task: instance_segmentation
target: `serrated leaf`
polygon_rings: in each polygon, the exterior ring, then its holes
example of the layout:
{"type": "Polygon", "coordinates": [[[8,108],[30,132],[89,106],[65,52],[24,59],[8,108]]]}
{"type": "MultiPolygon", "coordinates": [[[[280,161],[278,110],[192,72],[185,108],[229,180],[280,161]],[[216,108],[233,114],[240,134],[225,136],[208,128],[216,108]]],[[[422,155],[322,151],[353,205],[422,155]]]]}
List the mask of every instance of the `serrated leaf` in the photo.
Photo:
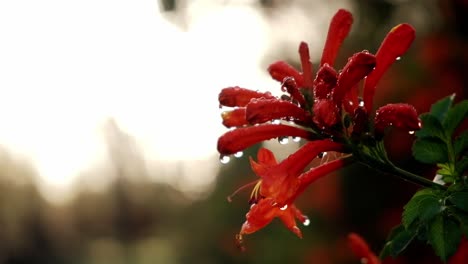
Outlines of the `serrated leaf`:
{"type": "Polygon", "coordinates": [[[449,200],[458,208],[466,212],[468,212],[468,192],[457,192],[450,195],[449,200]]]}
{"type": "Polygon", "coordinates": [[[411,242],[415,237],[416,233],[407,230],[401,225],[393,229],[388,239],[388,241],[385,245],[380,254],[380,259],[384,259],[389,256],[394,257],[398,256],[402,251],[404,251],[411,242]]]}
{"type": "Polygon", "coordinates": [[[443,121],[443,125],[448,135],[452,135],[454,131],[463,120],[467,118],[468,114],[468,100],[465,100],[457,104],[447,112],[445,120],[443,121]]]}
{"type": "Polygon", "coordinates": [[[426,113],[419,116],[422,122],[422,126],[421,130],[417,131],[416,134],[419,138],[428,137],[436,137],[440,138],[445,141],[445,131],[440,121],[433,115],[429,113],[426,113]]]}
{"type": "Polygon", "coordinates": [[[463,133],[458,136],[455,140],[453,145],[454,147],[455,155],[458,156],[468,148],[468,131],[464,131],[463,133]]]}
{"type": "Polygon", "coordinates": [[[448,152],[446,144],[439,139],[435,138],[424,138],[422,139],[417,139],[414,143],[412,149],[414,157],[419,161],[430,164],[439,163],[444,163],[448,160],[447,155],[448,157],[447,151],[448,152]]]}
{"type": "Polygon", "coordinates": [[[455,93],[451,95],[446,97],[440,100],[433,104],[430,110],[430,113],[434,116],[441,122],[444,120],[446,115],[452,104],[455,97],[455,93]]]}
{"type": "Polygon", "coordinates": [[[462,233],[460,228],[458,224],[452,220],[439,215],[433,220],[429,226],[428,232],[428,238],[436,254],[444,261],[445,261],[452,255],[456,252],[459,243],[461,239],[462,233]]]}

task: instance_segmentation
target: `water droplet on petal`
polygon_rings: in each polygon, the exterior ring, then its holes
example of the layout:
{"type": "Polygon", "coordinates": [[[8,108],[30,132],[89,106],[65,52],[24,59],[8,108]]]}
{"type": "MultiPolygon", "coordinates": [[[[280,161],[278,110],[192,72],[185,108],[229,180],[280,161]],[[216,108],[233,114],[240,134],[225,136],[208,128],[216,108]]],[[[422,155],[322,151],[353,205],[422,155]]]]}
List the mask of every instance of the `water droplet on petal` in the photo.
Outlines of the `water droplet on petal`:
{"type": "Polygon", "coordinates": [[[301,138],[299,137],[294,137],[292,138],[293,142],[300,142],[301,140],[301,138]]]}
{"type": "Polygon", "coordinates": [[[396,61],[400,61],[401,59],[400,55],[399,57],[396,58],[396,61]]]}
{"type": "Polygon", "coordinates": [[[307,218],[303,221],[303,225],[305,226],[309,226],[310,225],[310,221],[309,218],[307,218]]]}
{"type": "Polygon", "coordinates": [[[358,105],[361,107],[365,106],[364,105],[364,100],[362,98],[358,98],[358,105]]]}
{"type": "Polygon", "coordinates": [[[322,158],[326,156],[327,154],[327,152],[320,152],[317,156],[318,158],[322,158]]]}
{"type": "Polygon", "coordinates": [[[230,157],[226,155],[222,155],[221,157],[220,155],[220,162],[223,164],[228,164],[230,160],[230,157]]]}
{"type": "Polygon", "coordinates": [[[283,144],[287,144],[289,142],[289,138],[286,136],[281,136],[283,137],[279,137],[278,140],[279,143],[285,145],[283,144]]]}
{"type": "Polygon", "coordinates": [[[282,122],[280,120],[276,119],[274,121],[273,119],[271,123],[277,125],[278,125],[282,122]]]}
{"type": "Polygon", "coordinates": [[[283,211],[285,210],[289,207],[288,206],[286,203],[284,206],[279,209],[283,211]]]}
{"type": "Polygon", "coordinates": [[[241,151],[237,152],[234,154],[234,157],[239,158],[243,156],[243,152],[241,151]]]}
{"type": "Polygon", "coordinates": [[[414,131],[409,131],[408,133],[411,135],[412,135],[416,132],[414,131]]]}

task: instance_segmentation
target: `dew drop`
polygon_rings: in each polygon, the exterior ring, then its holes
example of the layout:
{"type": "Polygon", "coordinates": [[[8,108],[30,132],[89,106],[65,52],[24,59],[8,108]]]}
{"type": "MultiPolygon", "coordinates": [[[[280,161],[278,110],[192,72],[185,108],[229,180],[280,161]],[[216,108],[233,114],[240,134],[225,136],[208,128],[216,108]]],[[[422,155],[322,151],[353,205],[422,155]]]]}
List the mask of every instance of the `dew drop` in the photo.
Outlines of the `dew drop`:
{"type": "Polygon", "coordinates": [[[301,140],[301,138],[299,137],[294,137],[292,138],[293,142],[300,142],[301,140]]]}
{"type": "Polygon", "coordinates": [[[396,58],[396,61],[400,61],[401,59],[400,55],[399,57],[396,58]]]}
{"type": "Polygon", "coordinates": [[[279,209],[283,211],[285,210],[289,207],[288,206],[286,203],[284,206],[279,209]]]}
{"type": "Polygon", "coordinates": [[[322,158],[326,156],[327,154],[327,152],[320,152],[317,156],[318,158],[322,158]]]}
{"type": "Polygon", "coordinates": [[[270,123],[277,125],[278,125],[282,122],[280,120],[276,119],[274,120],[270,123]]]}
{"type": "Polygon", "coordinates": [[[310,221],[309,218],[307,218],[303,221],[303,225],[305,226],[309,226],[310,225],[310,221]]]}
{"type": "Polygon", "coordinates": [[[239,158],[243,156],[243,152],[241,151],[237,152],[234,154],[234,157],[239,158]]]}
{"type": "Polygon", "coordinates": [[[220,162],[223,164],[228,164],[230,160],[230,157],[226,155],[222,155],[221,157],[220,155],[220,162]]]}
{"type": "Polygon", "coordinates": [[[411,135],[412,135],[416,132],[414,131],[409,131],[408,133],[411,135]]]}
{"type": "Polygon", "coordinates": [[[279,137],[278,140],[279,143],[284,145],[288,143],[289,142],[289,138],[286,136],[281,136],[283,137],[279,137]]]}

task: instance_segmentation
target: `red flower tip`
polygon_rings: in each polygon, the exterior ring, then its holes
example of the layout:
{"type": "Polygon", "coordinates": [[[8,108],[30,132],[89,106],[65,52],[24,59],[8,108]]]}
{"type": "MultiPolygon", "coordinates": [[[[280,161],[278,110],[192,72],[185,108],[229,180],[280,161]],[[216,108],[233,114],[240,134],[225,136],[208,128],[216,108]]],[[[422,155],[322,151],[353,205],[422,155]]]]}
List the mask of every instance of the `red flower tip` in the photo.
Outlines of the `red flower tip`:
{"type": "Polygon", "coordinates": [[[387,126],[391,126],[411,132],[421,129],[421,121],[418,116],[416,109],[412,105],[400,103],[398,104],[388,104],[384,106],[379,108],[376,112],[375,121],[375,134],[378,139],[383,136],[384,131],[387,126]]]}
{"type": "Polygon", "coordinates": [[[304,83],[304,87],[309,88],[307,89],[312,89],[313,82],[312,75],[313,74],[312,63],[310,62],[310,58],[309,49],[307,43],[303,42],[301,42],[299,47],[299,51],[301,62],[303,77],[304,83]]]}
{"type": "Polygon", "coordinates": [[[232,127],[237,127],[245,125],[249,124],[248,123],[246,119],[246,108],[242,107],[230,111],[226,111],[222,112],[221,116],[223,120],[223,125],[229,128],[232,127]]]}
{"type": "Polygon", "coordinates": [[[299,90],[298,86],[294,78],[292,77],[285,77],[282,83],[282,89],[283,91],[287,91],[291,96],[293,100],[294,100],[302,106],[304,106],[307,104],[303,95],[299,90]]]}
{"type": "Polygon", "coordinates": [[[268,92],[263,93],[254,91],[236,86],[234,87],[230,87],[222,89],[218,97],[220,105],[231,107],[243,107],[247,105],[251,99],[256,98],[275,98],[268,92]]]}
{"type": "Polygon", "coordinates": [[[316,101],[313,107],[313,114],[314,112],[313,121],[318,127],[322,129],[327,129],[333,126],[339,122],[340,118],[340,113],[339,109],[333,100],[327,99],[316,100],[316,101]]]}
{"type": "Polygon", "coordinates": [[[301,137],[302,138],[311,139],[311,135],[308,131],[295,127],[284,125],[264,124],[256,126],[239,128],[227,132],[221,136],[218,140],[217,148],[219,153],[222,155],[229,155],[245,149],[253,145],[262,141],[278,137],[285,136],[301,137]]]}
{"type": "Polygon", "coordinates": [[[356,84],[365,77],[373,70],[376,65],[376,57],[368,52],[358,52],[348,59],[348,62],[342,70],[338,78],[337,85],[333,92],[334,99],[337,104],[340,105],[346,93],[354,87],[357,89],[356,84]]]}
{"type": "Polygon", "coordinates": [[[351,28],[353,21],[352,15],[348,10],[340,9],[333,17],[330,24],[326,42],[324,48],[320,65],[324,65],[326,63],[333,65],[340,47],[347,36],[351,28]]]}
{"type": "Polygon", "coordinates": [[[326,99],[330,97],[333,89],[336,85],[337,79],[337,73],[333,67],[332,68],[329,64],[325,64],[320,67],[320,68],[317,73],[317,75],[314,81],[314,97],[317,99],[326,99]]]}
{"type": "Polygon", "coordinates": [[[372,252],[367,243],[362,237],[355,233],[350,233],[348,236],[348,243],[351,249],[355,255],[359,258],[360,258],[362,263],[373,264],[379,264],[381,263],[377,256],[372,252]]]}
{"type": "Polygon", "coordinates": [[[386,36],[376,54],[377,63],[375,69],[366,79],[364,86],[364,105],[369,114],[372,109],[373,105],[373,99],[377,83],[389,67],[401,56],[408,50],[415,37],[415,30],[410,24],[400,24],[393,28],[386,36]]]}
{"type": "Polygon", "coordinates": [[[283,82],[284,78],[289,77],[293,77],[296,82],[298,86],[302,87],[304,82],[302,74],[295,69],[284,61],[277,61],[269,66],[268,68],[268,72],[269,72],[272,78],[280,82],[283,82]]]}
{"type": "Polygon", "coordinates": [[[252,124],[262,123],[276,119],[292,119],[297,120],[303,122],[307,122],[309,119],[308,113],[304,110],[296,105],[290,102],[282,100],[274,99],[254,99],[246,106],[246,120],[252,124]]]}

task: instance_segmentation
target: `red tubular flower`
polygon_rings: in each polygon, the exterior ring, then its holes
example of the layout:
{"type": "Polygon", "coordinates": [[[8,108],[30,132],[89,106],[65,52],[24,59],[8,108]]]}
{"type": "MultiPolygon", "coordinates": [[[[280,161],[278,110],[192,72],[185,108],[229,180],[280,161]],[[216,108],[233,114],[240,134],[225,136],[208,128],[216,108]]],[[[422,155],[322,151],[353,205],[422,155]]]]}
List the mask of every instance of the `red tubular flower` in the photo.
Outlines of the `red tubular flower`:
{"type": "Polygon", "coordinates": [[[304,85],[304,87],[308,89],[312,89],[313,87],[313,82],[312,73],[313,75],[312,68],[312,63],[310,62],[310,58],[309,49],[307,43],[303,42],[301,42],[299,48],[299,52],[300,56],[303,75],[304,85]]]}
{"type": "Polygon", "coordinates": [[[229,128],[230,127],[238,127],[243,126],[248,124],[247,120],[246,119],[246,109],[245,107],[241,107],[230,111],[225,111],[221,114],[223,121],[223,125],[229,128]]]}
{"type": "Polygon", "coordinates": [[[331,94],[333,89],[336,85],[338,77],[338,76],[334,68],[327,64],[324,64],[319,70],[316,77],[314,81],[314,95],[315,99],[327,99],[331,97],[331,94]]]}
{"type": "Polygon", "coordinates": [[[378,257],[372,252],[367,243],[362,237],[355,233],[352,233],[348,235],[348,243],[350,247],[353,252],[361,261],[361,263],[374,264],[379,264],[381,263],[378,257]]]}
{"type": "Polygon", "coordinates": [[[256,98],[275,98],[268,92],[263,93],[236,86],[234,87],[230,87],[222,89],[218,97],[220,105],[231,107],[243,107],[247,105],[251,99],[256,98]]]}
{"type": "Polygon", "coordinates": [[[328,140],[320,140],[307,143],[296,152],[280,163],[277,162],[272,152],[263,148],[259,150],[257,160],[250,159],[252,168],[257,175],[261,178],[254,189],[253,194],[255,202],[246,216],[246,222],[242,225],[238,239],[241,239],[243,234],[250,234],[264,227],[276,217],[280,218],[287,228],[297,235],[298,237],[302,237],[301,230],[297,227],[295,218],[306,224],[307,219],[293,203],[296,197],[305,190],[310,183],[334,170],[340,168],[347,163],[336,161],[320,166],[302,174],[301,173],[307,166],[320,152],[329,151],[344,151],[344,145],[328,140]]]}
{"type": "Polygon", "coordinates": [[[291,96],[293,100],[297,101],[299,104],[300,105],[304,107],[306,104],[305,98],[304,97],[301,92],[300,92],[296,82],[295,82],[294,78],[290,77],[285,77],[282,84],[282,89],[283,91],[287,91],[291,96]]]}
{"type": "Polygon", "coordinates": [[[283,136],[301,137],[307,139],[313,139],[317,137],[305,130],[300,128],[284,125],[265,124],[251,127],[240,128],[227,132],[221,136],[218,140],[217,148],[219,153],[223,155],[228,155],[236,153],[262,141],[283,136]]]}
{"type": "Polygon", "coordinates": [[[313,114],[314,112],[313,120],[316,125],[320,128],[324,130],[333,126],[337,124],[340,120],[340,111],[336,104],[333,100],[329,99],[323,99],[316,101],[313,107],[313,114]]]}
{"type": "Polygon", "coordinates": [[[364,105],[368,113],[371,112],[373,105],[373,99],[377,83],[389,67],[395,62],[397,58],[403,55],[409,48],[415,37],[415,31],[413,27],[408,24],[401,24],[394,27],[386,36],[376,54],[376,61],[377,61],[375,69],[367,77],[365,81],[363,97],[364,101],[364,105]]]}
{"type": "Polygon", "coordinates": [[[348,10],[340,9],[334,16],[331,21],[328,33],[326,42],[324,48],[320,65],[321,67],[325,64],[333,65],[340,47],[350,31],[353,20],[352,14],[348,10]]]}
{"type": "Polygon", "coordinates": [[[375,136],[378,138],[382,137],[384,132],[385,128],[389,126],[393,126],[400,129],[408,131],[415,131],[421,129],[421,121],[419,118],[415,108],[412,105],[399,103],[401,104],[388,104],[384,106],[379,108],[376,112],[375,121],[375,136]]]}
{"type": "Polygon", "coordinates": [[[252,124],[262,123],[268,121],[276,119],[291,119],[303,122],[307,122],[310,118],[308,113],[303,109],[292,103],[288,101],[281,100],[275,99],[254,99],[247,105],[245,115],[247,121],[252,124]]]}
{"type": "Polygon", "coordinates": [[[274,79],[280,82],[283,82],[284,78],[289,77],[293,77],[299,87],[302,87],[304,83],[302,74],[295,69],[284,61],[278,61],[268,66],[268,71],[272,77],[274,79]]]}

